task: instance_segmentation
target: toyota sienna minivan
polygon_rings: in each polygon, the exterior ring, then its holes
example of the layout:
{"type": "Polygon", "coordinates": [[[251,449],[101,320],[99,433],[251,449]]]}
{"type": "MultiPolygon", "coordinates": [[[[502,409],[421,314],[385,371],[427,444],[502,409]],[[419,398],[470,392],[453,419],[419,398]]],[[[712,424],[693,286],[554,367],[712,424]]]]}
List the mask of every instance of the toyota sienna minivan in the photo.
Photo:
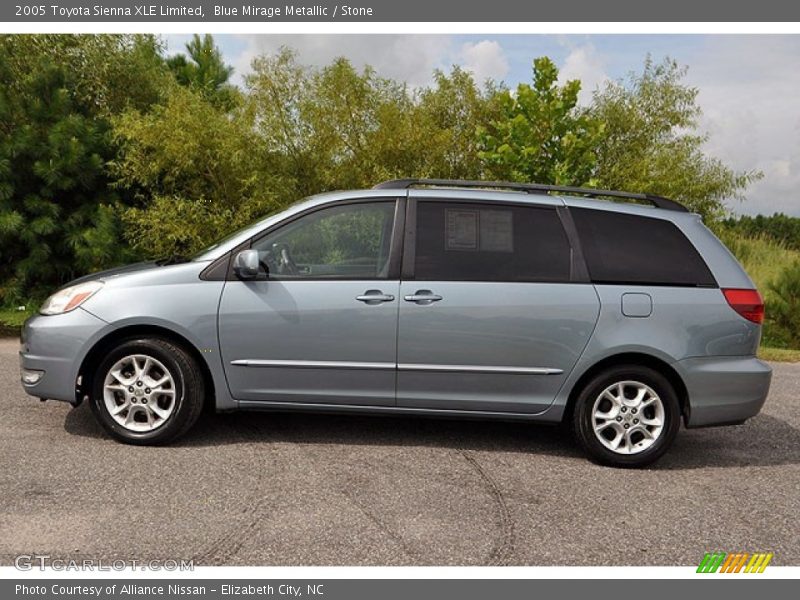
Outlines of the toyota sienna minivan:
{"type": "Polygon", "coordinates": [[[614,191],[512,183],[435,180],[393,180],[370,189],[317,195],[234,234],[189,259],[148,262],[88,275],[53,294],[23,328],[21,353],[22,386],[29,395],[79,404],[85,400],[111,437],[129,444],[164,444],[188,432],[207,401],[218,411],[245,410],[314,411],[499,419],[570,424],[581,447],[596,462],[618,466],[645,466],[665,454],[680,428],[739,424],[760,412],[770,385],[771,367],[756,358],[765,305],[747,274],[696,214],[663,197],[614,191]]]}

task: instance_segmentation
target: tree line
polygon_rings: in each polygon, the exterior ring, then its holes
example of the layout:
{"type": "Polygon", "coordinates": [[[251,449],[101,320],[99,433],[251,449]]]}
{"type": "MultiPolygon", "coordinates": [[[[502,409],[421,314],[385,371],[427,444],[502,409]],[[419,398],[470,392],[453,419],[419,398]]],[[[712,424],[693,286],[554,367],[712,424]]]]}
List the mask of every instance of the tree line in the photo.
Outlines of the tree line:
{"type": "Polygon", "coordinates": [[[723,225],[743,236],[754,238],[759,237],[770,239],[792,250],[800,251],[800,218],[790,216],[779,212],[769,216],[760,214],[755,216],[745,215],[734,217],[729,217],[723,221],[723,225]]]}
{"type": "Polygon", "coordinates": [[[737,172],[703,151],[704,135],[698,131],[697,89],[684,84],[685,68],[668,59],[658,62],[648,58],[639,72],[600,87],[586,106],[579,104],[580,81],[559,82],[558,67],[548,57],[533,58],[531,80],[512,89],[500,82],[479,82],[459,67],[433,73],[430,85],[416,89],[340,58],[318,69],[301,64],[291,48],[255,58],[242,86],[231,85],[232,72],[210,36],[195,36],[182,53],[169,57],[160,38],[143,35],[0,35],[0,305],[35,300],[80,274],[139,259],[192,254],[232,230],[311,194],[336,189],[369,187],[385,179],[407,177],[490,179],[593,186],[665,195],[682,202],[714,224],[728,216],[724,202],[740,197],[760,172],[737,172]]]}

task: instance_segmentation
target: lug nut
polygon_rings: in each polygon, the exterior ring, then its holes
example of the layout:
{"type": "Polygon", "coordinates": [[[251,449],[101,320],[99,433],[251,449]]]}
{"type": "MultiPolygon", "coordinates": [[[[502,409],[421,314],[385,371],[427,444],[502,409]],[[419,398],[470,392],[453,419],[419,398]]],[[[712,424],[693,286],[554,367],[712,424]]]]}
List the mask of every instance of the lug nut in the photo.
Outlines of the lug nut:
{"type": "Polygon", "coordinates": [[[136,399],[135,397],[131,399],[131,402],[135,404],[136,402],[137,404],[137,397],[136,399]]]}
{"type": "Polygon", "coordinates": [[[624,423],[624,428],[627,429],[631,426],[630,425],[626,423],[625,425],[624,423]]]}
{"type": "Polygon", "coordinates": [[[634,419],[633,422],[634,424],[638,424],[639,423],[639,419],[634,419]]]}
{"type": "Polygon", "coordinates": [[[627,408],[623,406],[621,409],[621,412],[627,412],[627,408]]]}
{"type": "Polygon", "coordinates": [[[150,394],[151,393],[151,389],[150,388],[146,388],[145,391],[146,394],[150,394]]]}
{"type": "Polygon", "coordinates": [[[133,386],[131,386],[128,389],[130,390],[128,391],[132,393],[134,390],[133,386]]]}
{"type": "Polygon", "coordinates": [[[137,386],[141,387],[143,385],[141,381],[137,381],[136,384],[137,386]]]}
{"type": "Polygon", "coordinates": [[[616,419],[617,422],[621,422],[622,421],[622,417],[618,416],[616,419]]]}
{"type": "Polygon", "coordinates": [[[637,409],[635,408],[633,408],[632,411],[633,414],[636,414],[637,413],[637,409]]]}
{"type": "Polygon", "coordinates": [[[148,402],[147,398],[143,398],[142,401],[143,404],[147,404],[148,402]]]}

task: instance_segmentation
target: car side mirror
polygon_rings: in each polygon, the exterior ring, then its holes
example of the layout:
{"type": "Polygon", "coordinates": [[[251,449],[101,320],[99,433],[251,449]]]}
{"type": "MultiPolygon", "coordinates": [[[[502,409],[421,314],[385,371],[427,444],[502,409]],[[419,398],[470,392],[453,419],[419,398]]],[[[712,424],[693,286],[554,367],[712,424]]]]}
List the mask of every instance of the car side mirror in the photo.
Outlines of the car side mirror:
{"type": "Polygon", "coordinates": [[[256,250],[248,249],[240,251],[234,258],[233,269],[235,274],[239,279],[246,280],[253,280],[258,277],[260,270],[259,252],[256,250]]]}

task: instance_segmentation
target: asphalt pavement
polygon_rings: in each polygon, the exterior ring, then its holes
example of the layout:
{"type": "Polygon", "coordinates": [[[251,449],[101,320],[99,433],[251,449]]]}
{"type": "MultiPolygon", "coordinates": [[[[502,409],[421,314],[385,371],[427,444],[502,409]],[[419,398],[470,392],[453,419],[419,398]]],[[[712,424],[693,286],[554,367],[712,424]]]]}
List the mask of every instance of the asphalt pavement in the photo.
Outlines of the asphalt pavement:
{"type": "Polygon", "coordinates": [[[206,415],[187,436],[170,447],[126,447],[107,438],[85,404],[77,409],[55,401],[42,403],[24,394],[19,384],[17,340],[0,339],[0,564],[11,564],[18,554],[39,553],[62,559],[150,560],[193,559],[199,565],[697,565],[707,550],[775,552],[772,565],[800,565],[800,365],[776,364],[771,393],[762,413],[742,426],[682,431],[669,454],[649,470],[619,470],[590,464],[560,428],[516,423],[258,413],[206,415]]]}

